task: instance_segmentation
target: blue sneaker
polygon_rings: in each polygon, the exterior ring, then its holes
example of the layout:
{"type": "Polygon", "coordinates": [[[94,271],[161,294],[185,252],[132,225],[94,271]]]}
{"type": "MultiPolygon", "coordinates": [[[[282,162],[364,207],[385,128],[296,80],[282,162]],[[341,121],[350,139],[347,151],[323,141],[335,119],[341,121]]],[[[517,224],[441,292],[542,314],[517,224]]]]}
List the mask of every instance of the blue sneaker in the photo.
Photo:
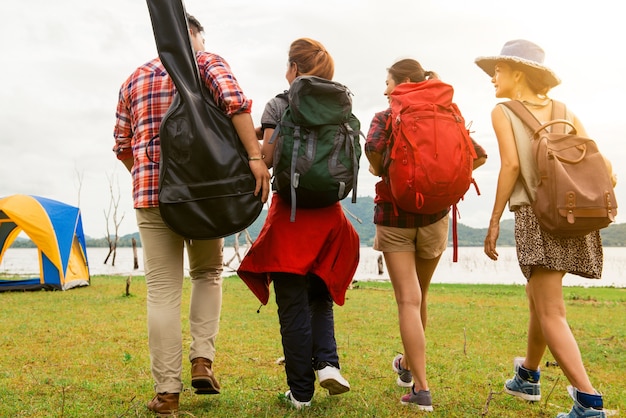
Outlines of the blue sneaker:
{"type": "Polygon", "coordinates": [[[519,376],[521,365],[516,363],[515,368],[515,374],[513,378],[506,381],[504,387],[504,391],[509,394],[531,402],[535,402],[539,401],[541,397],[540,390],[539,376],[537,371],[537,377],[536,382],[531,382],[523,379],[519,376]]]}
{"type": "Polygon", "coordinates": [[[401,387],[412,387],[413,383],[412,374],[410,370],[403,369],[401,365],[401,359],[403,358],[403,354],[399,354],[392,360],[392,368],[394,372],[398,374],[396,381],[397,385],[401,387]]]}
{"type": "Polygon", "coordinates": [[[575,388],[569,385],[567,388],[570,395],[574,400],[574,405],[569,413],[559,413],[556,418],[586,418],[590,417],[597,418],[604,418],[608,415],[602,410],[603,406],[602,394],[589,394],[580,392],[575,388]],[[584,407],[581,402],[582,401],[593,406],[594,407],[584,407]],[[599,408],[601,409],[594,409],[599,408]]]}

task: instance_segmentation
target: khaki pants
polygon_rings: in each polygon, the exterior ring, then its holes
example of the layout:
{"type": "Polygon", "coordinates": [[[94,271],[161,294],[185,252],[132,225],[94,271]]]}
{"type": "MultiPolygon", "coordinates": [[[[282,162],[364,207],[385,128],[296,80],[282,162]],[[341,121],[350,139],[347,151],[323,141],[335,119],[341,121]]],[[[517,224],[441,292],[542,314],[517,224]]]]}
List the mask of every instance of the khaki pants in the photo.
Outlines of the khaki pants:
{"type": "Polygon", "coordinates": [[[156,392],[180,393],[183,387],[182,380],[182,343],[181,304],[184,273],[184,250],[186,246],[189,263],[189,275],[191,279],[191,294],[189,314],[191,341],[189,352],[189,361],[199,356],[213,361],[215,354],[215,340],[218,332],[222,298],[223,239],[189,241],[172,231],[164,224],[158,208],[136,209],[136,216],[143,250],[144,266],[147,288],[147,311],[148,333],[151,367],[156,392]]]}

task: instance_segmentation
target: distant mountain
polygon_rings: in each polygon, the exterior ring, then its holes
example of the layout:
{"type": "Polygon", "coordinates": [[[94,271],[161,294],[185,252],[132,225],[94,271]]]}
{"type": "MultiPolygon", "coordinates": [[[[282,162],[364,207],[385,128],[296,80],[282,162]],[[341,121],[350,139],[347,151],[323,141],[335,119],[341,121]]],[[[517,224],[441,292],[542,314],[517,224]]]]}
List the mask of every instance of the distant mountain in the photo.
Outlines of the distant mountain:
{"type": "MultiPolygon", "coordinates": [[[[357,197],[357,204],[352,204],[348,198],[342,202],[346,214],[359,234],[362,246],[372,246],[375,234],[375,226],[372,221],[374,209],[374,199],[369,196],[357,197]]],[[[459,246],[483,246],[487,228],[474,228],[458,223],[457,228],[459,246]]],[[[614,224],[601,231],[603,243],[605,247],[626,247],[626,224],[614,224]]],[[[500,227],[500,235],[498,241],[498,246],[514,246],[514,221],[509,219],[501,222],[500,227]]],[[[255,222],[246,230],[253,240],[257,237],[267,216],[267,211],[263,210],[255,222]]],[[[138,232],[131,234],[120,236],[118,243],[118,247],[131,247],[133,237],[136,241],[138,246],[142,246],[138,232]]],[[[87,247],[107,247],[108,245],[105,238],[97,238],[86,237],[87,247]]],[[[29,239],[17,238],[11,247],[35,247],[29,239]]],[[[225,246],[233,246],[235,242],[235,236],[225,237],[225,246]]],[[[240,245],[245,245],[245,234],[241,233],[239,238],[240,245]]],[[[452,240],[452,232],[448,235],[452,240]]]]}

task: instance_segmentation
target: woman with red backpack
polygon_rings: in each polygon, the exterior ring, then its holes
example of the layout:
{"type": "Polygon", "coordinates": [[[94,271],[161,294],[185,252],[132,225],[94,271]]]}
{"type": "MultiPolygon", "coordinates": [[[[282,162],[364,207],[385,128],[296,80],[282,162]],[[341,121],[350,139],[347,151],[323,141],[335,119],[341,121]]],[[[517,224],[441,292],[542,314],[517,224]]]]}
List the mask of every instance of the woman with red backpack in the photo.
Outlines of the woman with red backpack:
{"type": "MultiPolygon", "coordinates": [[[[399,207],[390,187],[389,163],[393,139],[392,93],[397,86],[409,83],[417,89],[424,89],[426,95],[430,89],[447,88],[451,96],[451,87],[442,83],[434,72],[424,70],[419,62],[411,59],[405,59],[395,63],[389,68],[384,93],[392,106],[376,114],[372,120],[364,151],[370,163],[370,172],[382,178],[376,185],[374,220],[376,227],[376,234],[373,248],[383,252],[398,307],[400,332],[405,354],[399,354],[393,359],[392,368],[398,374],[396,382],[399,386],[411,388],[401,399],[401,404],[416,405],[420,410],[433,411],[432,399],[426,375],[425,334],[427,319],[427,306],[426,299],[431,279],[448,242],[448,234],[450,205],[432,213],[415,213],[399,207]]],[[[466,150],[477,158],[468,160],[469,171],[482,165],[487,157],[483,149],[468,137],[469,146],[474,148],[466,150]]]]}

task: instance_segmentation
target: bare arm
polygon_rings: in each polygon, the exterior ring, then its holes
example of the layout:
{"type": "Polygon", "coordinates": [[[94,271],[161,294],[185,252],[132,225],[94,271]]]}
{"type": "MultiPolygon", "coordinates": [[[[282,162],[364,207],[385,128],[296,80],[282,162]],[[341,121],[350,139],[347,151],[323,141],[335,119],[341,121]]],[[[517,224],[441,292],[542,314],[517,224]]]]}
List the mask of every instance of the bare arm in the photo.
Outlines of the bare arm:
{"type": "Polygon", "coordinates": [[[233,124],[248,155],[250,168],[256,180],[255,195],[261,194],[261,198],[262,202],[266,202],[268,198],[270,187],[269,182],[270,176],[269,171],[262,158],[261,150],[250,113],[236,113],[231,119],[233,124]]]}
{"type": "Polygon", "coordinates": [[[381,176],[383,172],[383,156],[381,153],[370,151],[366,151],[366,156],[370,164],[369,170],[373,175],[377,176],[381,176]]]}
{"type": "Polygon", "coordinates": [[[131,171],[134,163],[134,159],[132,158],[127,159],[121,160],[121,161],[130,173],[131,171]]]}
{"type": "Polygon", "coordinates": [[[493,126],[498,142],[501,165],[498,177],[495,199],[490,220],[487,234],[484,244],[484,253],[493,260],[497,260],[498,254],[496,250],[496,244],[499,234],[499,225],[501,217],[506,207],[507,202],[511,195],[520,172],[520,165],[514,136],[510,122],[501,109],[497,106],[492,112],[491,117],[493,126]]]}
{"type": "Polygon", "coordinates": [[[473,169],[474,170],[486,163],[487,157],[485,156],[481,156],[483,157],[479,157],[473,161],[473,169]]]}
{"type": "Polygon", "coordinates": [[[270,140],[276,129],[266,128],[263,132],[262,144],[261,148],[264,156],[264,160],[267,167],[270,168],[273,166],[273,158],[275,146],[275,142],[270,144],[270,140]]]}

